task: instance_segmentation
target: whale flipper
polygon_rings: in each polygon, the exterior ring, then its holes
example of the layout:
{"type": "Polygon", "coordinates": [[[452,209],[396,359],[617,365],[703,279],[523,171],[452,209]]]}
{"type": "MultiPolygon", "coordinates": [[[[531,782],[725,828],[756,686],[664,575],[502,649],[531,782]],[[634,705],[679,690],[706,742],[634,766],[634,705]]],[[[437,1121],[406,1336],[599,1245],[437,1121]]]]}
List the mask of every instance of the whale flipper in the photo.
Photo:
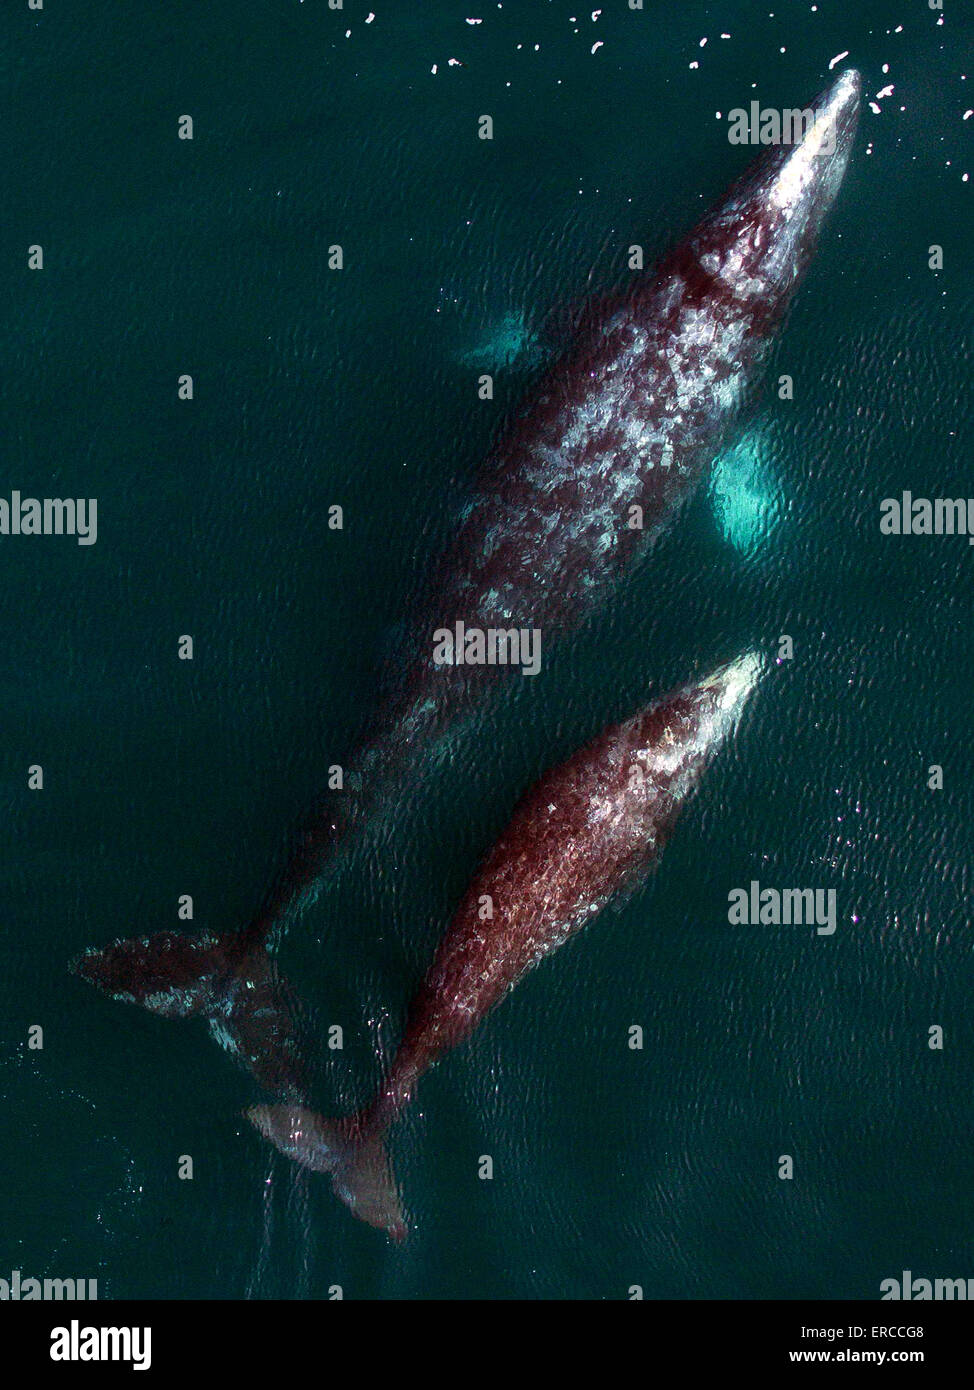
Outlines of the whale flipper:
{"type": "Polygon", "coordinates": [[[287,1157],[311,1170],[331,1174],[334,1192],[360,1220],[387,1233],[393,1240],[402,1241],[408,1233],[393,1170],[384,1144],[379,1136],[359,1138],[360,1126],[357,1116],[342,1120],[329,1120],[304,1107],[283,1105],[260,1105],[249,1109],[245,1114],[252,1124],[287,1157]]]}

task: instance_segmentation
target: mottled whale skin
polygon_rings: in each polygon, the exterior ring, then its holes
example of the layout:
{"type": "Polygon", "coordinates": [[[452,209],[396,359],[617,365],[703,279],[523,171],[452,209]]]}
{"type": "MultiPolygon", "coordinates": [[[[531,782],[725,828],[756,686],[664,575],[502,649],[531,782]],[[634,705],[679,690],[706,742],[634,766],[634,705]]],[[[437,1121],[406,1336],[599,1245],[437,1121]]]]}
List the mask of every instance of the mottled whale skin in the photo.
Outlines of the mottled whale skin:
{"type": "Polygon", "coordinates": [[[337,1195],[363,1220],[401,1240],[407,1228],[383,1142],[385,1133],[410,1099],[420,1077],[445,1052],[467,1039],[489,1011],[537,964],[560,947],[616,897],[639,886],[653,868],[679,814],[716,749],[729,737],[762,670],[757,654],[750,652],[696,684],[681,689],[622,723],[611,727],[545,776],[519,802],[509,824],[478,870],[439,946],[434,960],[410,1007],[403,1039],[391,1068],[373,1103],[344,1121],[325,1120],[305,1107],[287,1104],[257,1106],[247,1113],[258,1129],[286,1155],[309,1168],[331,1174],[337,1195]],[[484,901],[491,903],[492,916],[484,920],[484,901]]]}
{"type": "Polygon", "coordinates": [[[479,477],[454,542],[430,575],[428,595],[399,687],[348,764],[357,774],[357,790],[331,793],[304,829],[249,925],[240,931],[189,938],[172,931],[89,949],[73,965],[77,973],[116,999],[140,1003],[163,1016],[205,1016],[218,1039],[264,1083],[299,1091],[302,1078],[285,1076],[296,1055],[285,991],[266,947],[309,901],[356,825],[393,802],[406,774],[422,766],[425,752],[472,704],[476,688],[501,667],[434,665],[432,633],[438,628],[539,629],[545,642],[579,621],[609,596],[620,569],[670,521],[712,463],[807,264],[847,164],[858,115],[860,78],[850,69],[813,103],[818,116],[798,145],[770,147],[653,274],[636,277],[625,295],[595,303],[583,314],[577,333],[496,443],[479,477]],[[630,529],[630,507],[642,507],[643,530],[630,529]]]}

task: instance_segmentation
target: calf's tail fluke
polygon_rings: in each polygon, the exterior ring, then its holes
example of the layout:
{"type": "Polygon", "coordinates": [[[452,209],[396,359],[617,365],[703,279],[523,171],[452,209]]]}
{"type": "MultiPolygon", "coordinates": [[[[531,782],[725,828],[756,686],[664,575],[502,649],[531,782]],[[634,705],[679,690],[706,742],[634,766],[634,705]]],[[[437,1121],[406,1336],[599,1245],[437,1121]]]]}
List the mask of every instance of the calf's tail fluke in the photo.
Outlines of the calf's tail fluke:
{"type": "Polygon", "coordinates": [[[358,1117],[337,1120],[324,1118],[304,1107],[288,1105],[259,1105],[245,1112],[251,1123],[287,1157],[307,1168],[331,1175],[334,1192],[357,1217],[373,1227],[384,1231],[397,1243],[406,1237],[407,1227],[393,1170],[381,1136],[364,1130],[358,1117]]]}

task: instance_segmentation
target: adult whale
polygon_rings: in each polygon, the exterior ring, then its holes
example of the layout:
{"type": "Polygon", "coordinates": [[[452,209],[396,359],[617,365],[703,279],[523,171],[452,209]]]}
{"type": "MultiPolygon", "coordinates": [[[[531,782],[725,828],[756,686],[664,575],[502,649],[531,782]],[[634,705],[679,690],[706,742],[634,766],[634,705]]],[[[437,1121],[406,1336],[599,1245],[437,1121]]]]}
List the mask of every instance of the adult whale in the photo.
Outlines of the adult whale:
{"type": "Polygon", "coordinates": [[[770,146],[713,211],[667,256],[655,274],[637,277],[623,295],[590,305],[572,342],[544,375],[520,414],[505,429],[485,464],[454,542],[432,575],[401,684],[351,761],[360,790],[333,793],[304,830],[249,925],[242,930],[193,938],[169,931],[90,949],[75,963],[76,972],[116,999],[138,1003],[165,1017],[206,1017],[216,1038],[270,1088],[298,1091],[301,1085],[285,992],[266,946],[315,892],[323,874],[366,812],[388,804],[404,773],[461,712],[496,665],[436,663],[434,633],[461,624],[472,633],[539,631],[547,638],[571,626],[606,597],[625,562],[666,524],[706,473],[796,288],[846,168],[858,116],[859,75],[850,69],[814,102],[815,118],[795,146],[770,146]],[[630,526],[633,505],[642,508],[642,530],[630,526]]]}
{"type": "Polygon", "coordinates": [[[304,1107],[288,1104],[255,1106],[247,1115],[284,1154],[309,1168],[331,1174],[335,1192],[359,1218],[401,1240],[407,1230],[382,1137],[411,1097],[418,1080],[443,1052],[463,1041],[530,969],[573,936],[615,896],[638,886],[655,864],[676,819],[711,756],[732,731],[762,668],[757,654],[748,653],[697,684],[683,688],[621,724],[609,728],[563,764],[546,773],[518,804],[511,820],[472,881],[412,1003],[400,1049],[374,1101],[360,1113],[342,1121],[326,1120],[304,1107]]]}

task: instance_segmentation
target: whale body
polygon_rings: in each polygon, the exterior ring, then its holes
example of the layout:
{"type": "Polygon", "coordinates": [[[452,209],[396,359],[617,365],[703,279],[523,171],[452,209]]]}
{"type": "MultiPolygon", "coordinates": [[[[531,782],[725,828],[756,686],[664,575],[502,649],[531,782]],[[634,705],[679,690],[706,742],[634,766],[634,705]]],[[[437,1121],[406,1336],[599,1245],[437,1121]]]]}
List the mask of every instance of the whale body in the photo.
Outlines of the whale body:
{"type": "Polygon", "coordinates": [[[595,302],[582,314],[574,339],[551,365],[495,444],[477,480],[453,542],[431,573],[402,680],[350,762],[361,790],[330,793],[302,832],[250,923],[243,930],[193,937],[166,931],[87,950],[74,964],[75,972],[115,999],[139,1003],[162,1016],[206,1018],[215,1037],[265,1084],[297,1094],[302,1086],[287,992],[266,947],[309,901],[357,826],[385,806],[439,736],[472,708],[475,695],[502,667],[435,661],[433,633],[460,625],[480,631],[539,630],[545,641],[569,629],[606,600],[622,570],[671,520],[709,471],[811,257],[821,225],[841,183],[857,124],[859,75],[849,69],[814,104],[816,117],[798,144],[768,148],[713,211],[649,274],[636,277],[624,294],[595,302]],[[640,508],[641,529],[632,526],[633,507],[640,508]]]}
{"type": "Polygon", "coordinates": [[[677,818],[712,755],[731,733],[762,669],[758,655],[750,652],[696,684],[680,689],[626,721],[609,728],[565,762],[546,773],[519,803],[508,825],[474,877],[410,1006],[403,1041],[374,1102],[359,1114],[340,1121],[326,1120],[301,1105],[257,1105],[247,1116],[285,1154],[307,1168],[331,1174],[336,1194],[364,1221],[401,1240],[407,1228],[382,1138],[410,1099],[422,1074],[445,1052],[465,1040],[489,1012],[537,964],[560,947],[616,897],[639,886],[656,863],[677,818]]]}

